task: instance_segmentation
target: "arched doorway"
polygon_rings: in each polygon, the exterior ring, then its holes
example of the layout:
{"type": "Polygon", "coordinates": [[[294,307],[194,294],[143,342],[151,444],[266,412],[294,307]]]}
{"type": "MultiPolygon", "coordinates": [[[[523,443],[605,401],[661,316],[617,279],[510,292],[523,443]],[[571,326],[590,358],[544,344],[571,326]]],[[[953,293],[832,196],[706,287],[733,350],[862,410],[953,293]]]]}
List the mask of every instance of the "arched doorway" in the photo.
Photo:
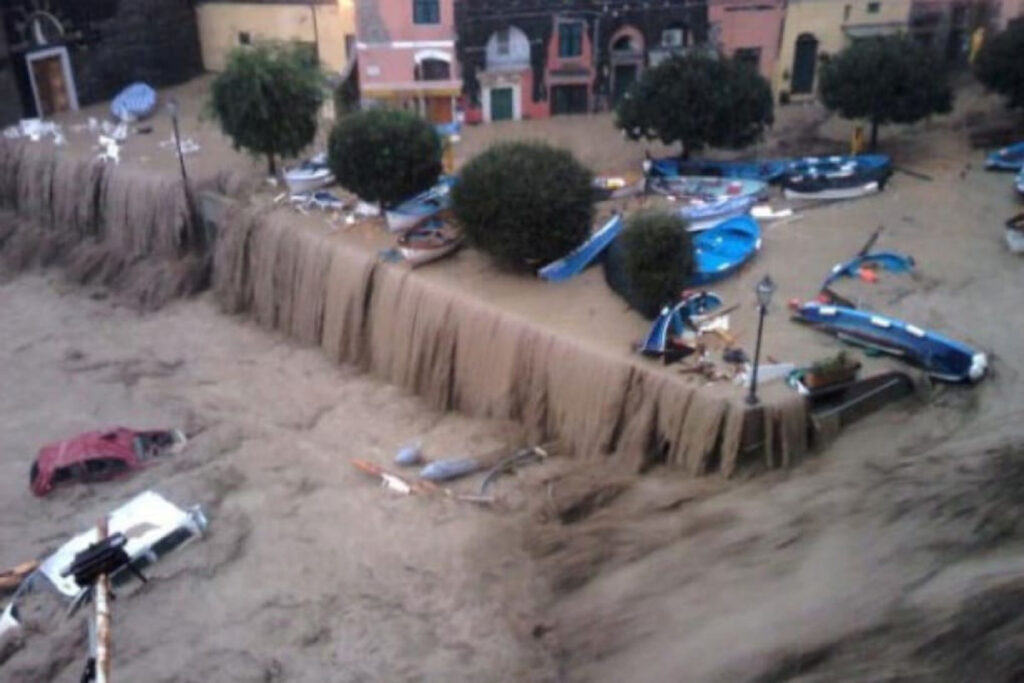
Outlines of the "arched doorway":
{"type": "Polygon", "coordinates": [[[791,93],[796,94],[807,94],[813,91],[819,42],[813,34],[805,33],[798,36],[796,41],[791,81],[791,93]]]}
{"type": "Polygon", "coordinates": [[[612,81],[611,85],[612,103],[616,103],[623,97],[630,87],[638,78],[643,65],[644,45],[643,34],[633,26],[625,26],[613,35],[610,42],[610,55],[612,68],[611,75],[612,81]]]}

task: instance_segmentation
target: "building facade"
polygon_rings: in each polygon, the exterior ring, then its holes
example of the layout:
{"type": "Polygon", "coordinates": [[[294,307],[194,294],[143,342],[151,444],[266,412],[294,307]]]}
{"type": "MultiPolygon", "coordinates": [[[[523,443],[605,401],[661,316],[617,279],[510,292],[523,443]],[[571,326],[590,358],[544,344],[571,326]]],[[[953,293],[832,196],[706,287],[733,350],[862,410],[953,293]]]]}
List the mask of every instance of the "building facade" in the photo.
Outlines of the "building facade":
{"type": "Polygon", "coordinates": [[[988,31],[998,27],[1000,8],[1011,7],[1016,0],[1008,0],[1010,5],[983,0],[912,0],[910,12],[909,31],[917,41],[933,50],[943,63],[949,66],[963,66],[968,62],[972,38],[978,28],[988,31]]]}
{"type": "Polygon", "coordinates": [[[773,77],[780,47],[786,10],[786,0],[714,0],[708,9],[711,40],[723,55],[736,58],[749,64],[770,81],[773,77]]]}
{"type": "Polygon", "coordinates": [[[708,19],[705,0],[669,0],[647,3],[613,0],[596,4],[587,0],[455,0],[455,20],[467,119],[488,121],[546,117],[552,115],[582,113],[606,109],[621,97],[646,67],[697,45],[707,45],[708,19]]]}
{"type": "Polygon", "coordinates": [[[455,120],[457,105],[462,86],[456,48],[453,0],[356,0],[358,77],[361,93],[361,102],[364,107],[387,106],[414,111],[435,123],[449,123],[455,120]]]}
{"type": "Polygon", "coordinates": [[[3,11],[3,26],[7,58],[1,65],[0,83],[13,77],[23,113],[27,116],[47,116],[110,98],[131,82],[144,81],[156,87],[179,83],[202,72],[195,18],[191,2],[183,0],[6,0],[3,11]]]}
{"type": "Polygon", "coordinates": [[[323,68],[338,73],[345,72],[355,51],[356,33],[354,0],[199,0],[195,6],[204,68],[210,71],[223,70],[229,52],[236,47],[262,41],[295,41],[309,46],[323,68]]]}
{"type": "Polygon", "coordinates": [[[907,32],[911,0],[788,0],[780,50],[773,81],[773,90],[783,99],[803,100],[813,98],[817,91],[820,64],[856,40],[876,36],[893,35],[907,32]]]}
{"type": "MultiPolygon", "coordinates": [[[[6,126],[19,120],[22,116],[22,109],[21,100],[17,85],[10,55],[8,51],[6,32],[0,29],[0,127],[6,126]]],[[[4,26],[4,12],[0,7],[0,26],[4,26]]]]}

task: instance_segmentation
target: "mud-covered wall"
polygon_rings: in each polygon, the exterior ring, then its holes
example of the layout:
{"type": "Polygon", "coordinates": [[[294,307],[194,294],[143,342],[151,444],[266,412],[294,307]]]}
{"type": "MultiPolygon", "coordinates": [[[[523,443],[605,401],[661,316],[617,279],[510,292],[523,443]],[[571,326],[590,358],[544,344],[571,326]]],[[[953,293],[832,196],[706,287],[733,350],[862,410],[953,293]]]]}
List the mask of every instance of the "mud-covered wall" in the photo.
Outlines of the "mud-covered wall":
{"type": "MultiPolygon", "coordinates": [[[[404,267],[378,262],[374,253],[295,225],[287,212],[259,213],[239,208],[222,220],[214,264],[214,291],[224,311],[250,314],[261,324],[309,344],[319,345],[332,360],[357,365],[378,377],[424,397],[437,409],[518,421],[537,442],[560,438],[582,457],[600,457],[614,453],[631,459],[637,468],[656,460],[698,475],[718,470],[729,475],[737,466],[748,412],[741,401],[728,400],[623,357],[609,356],[450,287],[429,280],[404,267]]],[[[766,439],[769,462],[781,464],[806,447],[806,412],[799,400],[763,411],[768,427],[747,432],[766,439]]]]}

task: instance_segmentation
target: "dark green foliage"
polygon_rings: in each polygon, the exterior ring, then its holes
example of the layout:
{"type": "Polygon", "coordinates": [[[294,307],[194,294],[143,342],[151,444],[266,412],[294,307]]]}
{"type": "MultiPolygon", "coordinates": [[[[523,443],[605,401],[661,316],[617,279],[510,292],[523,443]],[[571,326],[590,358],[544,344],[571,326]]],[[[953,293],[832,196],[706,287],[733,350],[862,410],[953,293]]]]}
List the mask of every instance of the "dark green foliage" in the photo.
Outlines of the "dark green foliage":
{"type": "Polygon", "coordinates": [[[977,77],[985,86],[1005,97],[1010,108],[1024,108],[1024,18],[1013,20],[1004,31],[988,40],[982,48],[975,61],[974,68],[977,77]]]}
{"type": "Polygon", "coordinates": [[[276,171],[275,158],[295,156],[313,140],[316,132],[318,111],[324,99],[324,82],[321,74],[309,58],[308,49],[296,44],[262,44],[257,46],[236,48],[229,54],[226,69],[216,77],[211,87],[211,97],[208,108],[219,122],[224,133],[232,139],[234,147],[267,156],[270,174],[276,171]]]}
{"type": "Polygon", "coordinates": [[[666,144],[681,142],[684,155],[699,151],[706,146],[739,149],[758,141],[773,121],[773,103],[769,84],[761,75],[747,65],[731,59],[692,54],[673,57],[646,71],[638,82],[634,84],[617,106],[616,125],[631,139],[659,139],[666,144]]]}
{"type": "Polygon", "coordinates": [[[341,185],[367,201],[380,202],[383,207],[390,207],[431,187],[437,180],[442,170],[442,143],[431,124],[409,112],[386,109],[376,109],[349,114],[337,122],[330,136],[328,150],[328,160],[333,173],[341,185]]]}
{"type": "Polygon", "coordinates": [[[871,147],[876,148],[878,125],[890,123],[914,123],[934,113],[947,113],[952,109],[953,95],[943,70],[931,51],[907,37],[883,37],[858,40],[822,65],[820,80],[820,96],[825,106],[848,119],[867,119],[871,124],[871,147]]]}
{"type": "Polygon", "coordinates": [[[515,142],[494,145],[465,166],[453,191],[453,210],[469,242],[489,254],[502,265],[516,269],[533,269],[563,256],[584,241],[590,232],[593,215],[592,174],[568,152],[540,143],[515,142]]]}
{"type": "Polygon", "coordinates": [[[606,279],[613,290],[623,296],[632,307],[648,318],[656,317],[662,306],[675,302],[695,271],[695,261],[691,234],[687,232],[685,219],[662,211],[645,211],[629,218],[625,228],[606,256],[605,271],[606,279]]]}

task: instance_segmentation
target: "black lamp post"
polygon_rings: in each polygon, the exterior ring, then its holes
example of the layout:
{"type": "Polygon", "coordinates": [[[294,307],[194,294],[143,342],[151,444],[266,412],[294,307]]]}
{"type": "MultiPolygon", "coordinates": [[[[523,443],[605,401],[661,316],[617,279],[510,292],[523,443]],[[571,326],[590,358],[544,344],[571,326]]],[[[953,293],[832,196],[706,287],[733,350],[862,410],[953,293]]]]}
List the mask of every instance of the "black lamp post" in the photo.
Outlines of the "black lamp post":
{"type": "Polygon", "coordinates": [[[201,248],[206,246],[205,226],[201,221],[195,207],[188,178],[181,145],[178,121],[179,105],[176,99],[170,98],[166,105],[166,110],[171,119],[175,146],[179,161],[187,207],[196,237],[202,240],[201,248]]]}
{"type": "Polygon", "coordinates": [[[749,394],[746,400],[747,404],[752,406],[758,404],[759,400],[756,393],[757,387],[757,379],[764,321],[771,299],[776,287],[770,276],[766,275],[757,285],[755,290],[759,306],[759,320],[749,394]]]}

